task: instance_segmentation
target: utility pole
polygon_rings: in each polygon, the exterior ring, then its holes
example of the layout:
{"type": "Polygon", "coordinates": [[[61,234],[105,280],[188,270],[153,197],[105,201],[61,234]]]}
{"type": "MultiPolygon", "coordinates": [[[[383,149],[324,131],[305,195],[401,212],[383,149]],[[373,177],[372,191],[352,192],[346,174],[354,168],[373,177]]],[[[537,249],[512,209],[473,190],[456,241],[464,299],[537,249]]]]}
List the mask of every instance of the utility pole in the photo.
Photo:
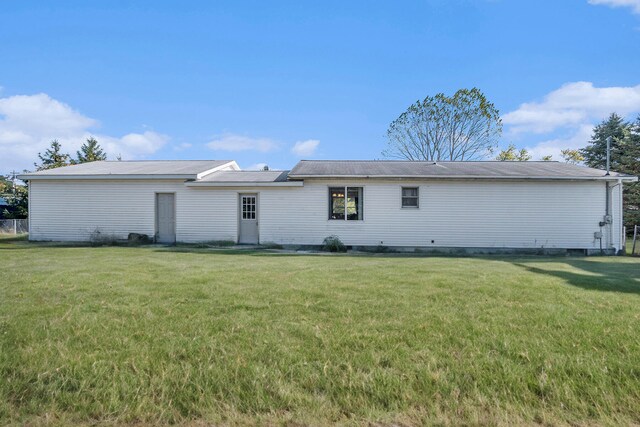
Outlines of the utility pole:
{"type": "Polygon", "coordinates": [[[611,141],[612,137],[610,135],[606,140],[607,145],[606,150],[606,176],[610,176],[610,157],[611,141]]]}
{"type": "Polygon", "coordinates": [[[14,195],[15,197],[16,193],[16,186],[17,174],[18,172],[14,170],[12,170],[10,174],[10,179],[12,182],[12,187],[14,195]]]}

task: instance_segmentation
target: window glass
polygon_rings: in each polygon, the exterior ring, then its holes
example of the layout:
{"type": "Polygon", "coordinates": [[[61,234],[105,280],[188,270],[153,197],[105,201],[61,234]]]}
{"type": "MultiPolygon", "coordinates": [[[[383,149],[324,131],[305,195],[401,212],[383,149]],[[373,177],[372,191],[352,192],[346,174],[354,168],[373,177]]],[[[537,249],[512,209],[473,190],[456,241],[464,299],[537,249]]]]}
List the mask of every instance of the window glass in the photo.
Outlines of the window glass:
{"type": "Polygon", "coordinates": [[[418,191],[418,187],[402,187],[402,207],[418,207],[419,195],[418,191]]]}
{"type": "Polygon", "coordinates": [[[329,219],[334,220],[363,220],[363,206],[362,187],[329,187],[329,219]]]}
{"type": "Polygon", "coordinates": [[[362,191],[362,187],[347,187],[347,220],[362,220],[362,208],[361,203],[362,199],[361,195],[362,191]]]}
{"type": "Polygon", "coordinates": [[[330,202],[329,211],[329,219],[345,219],[345,192],[343,187],[334,187],[329,189],[330,202]]]}
{"type": "Polygon", "coordinates": [[[242,219],[256,219],[256,196],[242,196],[242,219]]]}

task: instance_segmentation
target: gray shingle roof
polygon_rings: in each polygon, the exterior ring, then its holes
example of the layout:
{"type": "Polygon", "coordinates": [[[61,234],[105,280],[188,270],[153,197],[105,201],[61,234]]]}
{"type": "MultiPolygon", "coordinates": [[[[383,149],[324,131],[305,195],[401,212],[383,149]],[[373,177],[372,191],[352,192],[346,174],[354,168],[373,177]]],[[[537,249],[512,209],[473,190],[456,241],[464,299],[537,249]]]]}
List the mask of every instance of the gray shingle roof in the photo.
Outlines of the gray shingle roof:
{"type": "MultiPolygon", "coordinates": [[[[383,177],[428,178],[513,178],[578,179],[605,178],[605,171],[571,164],[548,161],[512,162],[490,161],[454,162],[394,161],[373,161],[331,160],[325,161],[301,160],[289,173],[289,178],[328,177],[360,177],[379,178],[383,177]]],[[[611,178],[623,177],[634,178],[628,175],[611,172],[611,178]]]]}
{"type": "Polygon", "coordinates": [[[196,175],[205,171],[227,164],[231,160],[175,160],[159,161],[156,160],[152,161],[101,161],[91,162],[20,175],[26,179],[33,177],[38,177],[59,176],[63,177],[86,176],[103,176],[107,175],[112,176],[175,176],[181,178],[191,178],[195,179],[196,175]]]}
{"type": "Polygon", "coordinates": [[[271,170],[267,171],[223,171],[215,172],[202,178],[197,182],[245,182],[249,183],[256,182],[286,182],[287,180],[288,171],[276,171],[271,170]]]}

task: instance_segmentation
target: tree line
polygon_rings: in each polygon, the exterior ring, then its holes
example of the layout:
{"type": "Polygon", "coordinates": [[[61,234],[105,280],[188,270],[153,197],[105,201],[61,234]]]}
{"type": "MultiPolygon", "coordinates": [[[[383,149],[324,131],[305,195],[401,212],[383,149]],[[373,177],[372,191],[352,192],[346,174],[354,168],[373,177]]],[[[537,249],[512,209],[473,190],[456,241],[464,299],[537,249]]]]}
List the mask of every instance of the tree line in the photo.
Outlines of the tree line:
{"type": "Polygon", "coordinates": [[[33,163],[37,171],[45,170],[65,166],[103,160],[107,160],[107,156],[97,141],[94,137],[89,137],[76,153],[76,159],[72,158],[69,154],[62,151],[61,144],[56,140],[51,141],[49,148],[43,153],[37,153],[41,164],[33,163]]]}
{"type": "MultiPolygon", "coordinates": [[[[39,163],[33,163],[37,171],[107,159],[107,155],[94,137],[89,137],[76,153],[76,157],[72,158],[69,154],[62,151],[61,144],[56,140],[51,141],[48,149],[43,153],[38,153],[39,163]]],[[[0,213],[0,218],[11,219],[27,218],[28,214],[28,186],[17,184],[15,175],[0,176],[0,196],[6,201],[7,205],[0,213]]]]}

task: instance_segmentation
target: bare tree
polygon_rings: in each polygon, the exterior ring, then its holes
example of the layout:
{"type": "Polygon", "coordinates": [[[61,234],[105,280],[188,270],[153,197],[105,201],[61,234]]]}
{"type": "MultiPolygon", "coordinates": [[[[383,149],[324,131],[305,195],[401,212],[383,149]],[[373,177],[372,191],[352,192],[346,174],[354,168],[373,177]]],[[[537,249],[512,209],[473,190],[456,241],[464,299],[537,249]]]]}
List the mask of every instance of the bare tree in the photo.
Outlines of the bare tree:
{"type": "Polygon", "coordinates": [[[495,153],[502,130],[502,122],[497,109],[490,103],[478,88],[458,90],[451,98],[442,93],[427,97],[422,101],[418,101],[412,105],[392,123],[387,130],[388,146],[382,153],[384,157],[411,160],[425,160],[429,161],[448,160],[453,161],[476,160],[495,153]]]}

